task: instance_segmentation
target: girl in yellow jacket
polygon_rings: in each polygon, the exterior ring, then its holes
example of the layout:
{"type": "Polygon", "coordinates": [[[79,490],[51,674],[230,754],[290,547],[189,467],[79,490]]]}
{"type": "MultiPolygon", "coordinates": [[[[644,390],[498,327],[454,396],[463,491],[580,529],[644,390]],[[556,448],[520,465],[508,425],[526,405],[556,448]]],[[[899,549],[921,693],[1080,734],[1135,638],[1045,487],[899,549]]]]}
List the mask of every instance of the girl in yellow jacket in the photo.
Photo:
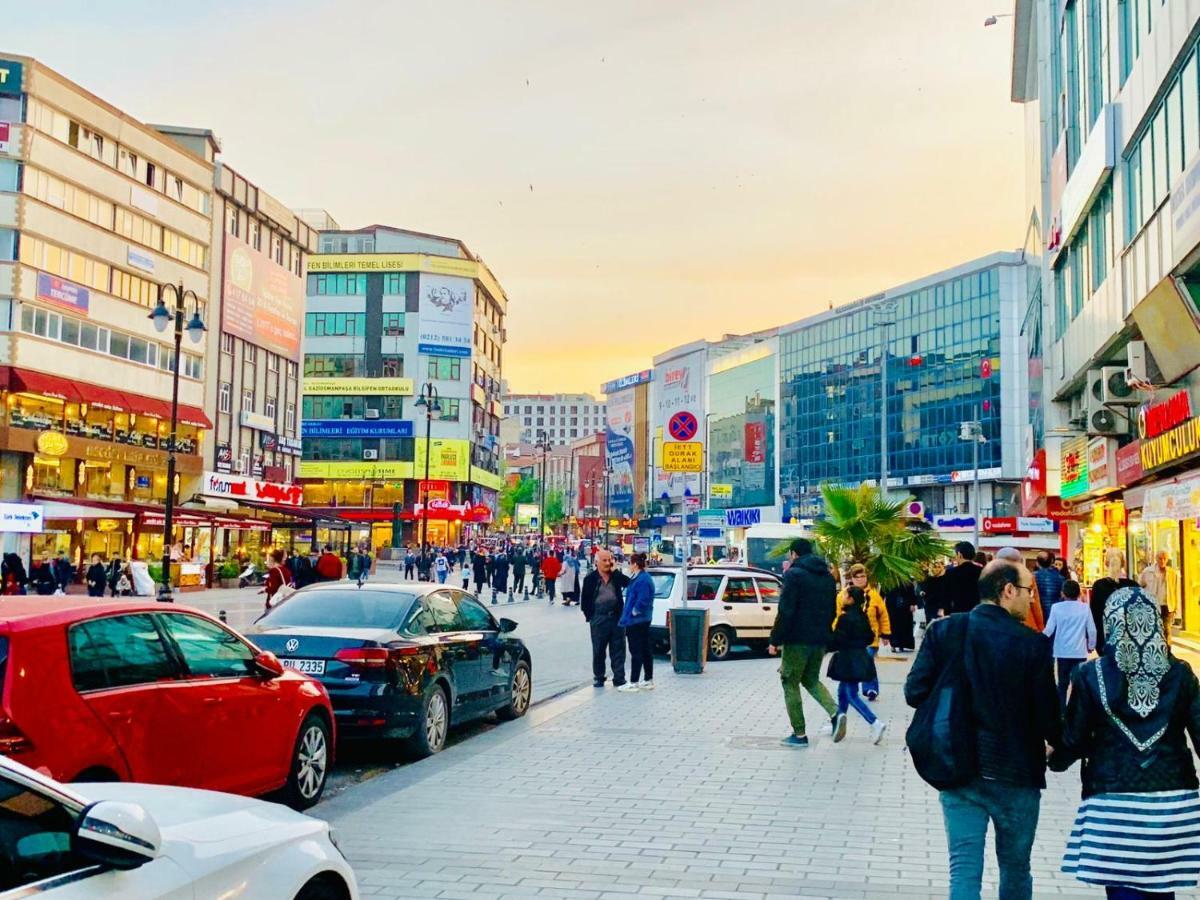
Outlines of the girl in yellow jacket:
{"type": "MultiPolygon", "coordinates": [[[[868,585],[868,574],[866,568],[860,564],[850,566],[849,575],[850,585],[861,588],[867,595],[867,615],[876,639],[869,650],[873,657],[877,654],[881,640],[887,642],[890,635],[890,623],[885,603],[877,589],[868,585]]],[[[862,684],[863,695],[869,700],[874,701],[879,695],[879,684],[878,679],[862,684]]],[[[844,589],[838,599],[838,617],[847,599],[847,594],[844,589]]],[[[834,628],[838,618],[835,616],[834,628]]]]}

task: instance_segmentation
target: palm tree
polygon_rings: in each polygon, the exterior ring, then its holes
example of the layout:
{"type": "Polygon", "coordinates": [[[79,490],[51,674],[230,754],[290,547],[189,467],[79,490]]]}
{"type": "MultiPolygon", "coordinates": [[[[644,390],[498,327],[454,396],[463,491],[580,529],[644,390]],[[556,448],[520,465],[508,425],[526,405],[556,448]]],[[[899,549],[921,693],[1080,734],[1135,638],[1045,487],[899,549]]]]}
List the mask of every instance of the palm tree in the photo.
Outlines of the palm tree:
{"type": "Polygon", "coordinates": [[[876,487],[865,483],[856,488],[823,485],[821,489],[824,501],[825,516],[814,523],[816,542],[823,556],[833,564],[861,564],[867,567],[870,580],[883,592],[918,579],[925,566],[937,559],[950,555],[950,545],[936,535],[923,521],[903,516],[903,510],[911,498],[892,501],[881,495],[876,487]]]}

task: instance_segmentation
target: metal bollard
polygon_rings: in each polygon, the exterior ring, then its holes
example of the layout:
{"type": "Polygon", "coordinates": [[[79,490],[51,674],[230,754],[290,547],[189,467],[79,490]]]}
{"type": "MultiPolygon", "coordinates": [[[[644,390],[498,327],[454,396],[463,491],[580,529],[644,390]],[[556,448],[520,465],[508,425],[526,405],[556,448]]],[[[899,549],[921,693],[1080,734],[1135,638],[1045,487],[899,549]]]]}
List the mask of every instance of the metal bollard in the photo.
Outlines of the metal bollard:
{"type": "Polygon", "coordinates": [[[506,601],[510,604],[514,602],[514,598],[513,593],[511,590],[508,593],[508,601],[506,601]]]}
{"type": "Polygon", "coordinates": [[[227,622],[227,613],[225,609],[220,609],[218,616],[220,622],[225,623],[227,622]]]}

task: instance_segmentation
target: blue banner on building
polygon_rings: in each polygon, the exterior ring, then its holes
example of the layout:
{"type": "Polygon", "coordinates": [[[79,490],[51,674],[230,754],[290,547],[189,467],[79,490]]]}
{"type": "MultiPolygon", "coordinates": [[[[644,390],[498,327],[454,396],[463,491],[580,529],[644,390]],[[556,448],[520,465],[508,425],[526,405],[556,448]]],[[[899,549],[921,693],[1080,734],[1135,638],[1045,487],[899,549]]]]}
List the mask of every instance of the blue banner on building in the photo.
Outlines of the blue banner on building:
{"type": "Polygon", "coordinates": [[[608,505],[614,515],[624,517],[633,516],[635,498],[634,489],[635,482],[633,428],[635,415],[634,394],[631,390],[609,395],[606,407],[606,454],[611,472],[608,505]]]}
{"type": "Polygon", "coordinates": [[[0,60],[0,94],[22,94],[23,72],[23,64],[14,61],[0,60]]]}
{"type": "Polygon", "coordinates": [[[635,386],[652,381],[653,377],[653,370],[644,370],[604,383],[601,387],[601,393],[607,395],[635,386]]]}
{"type": "Polygon", "coordinates": [[[372,421],[350,420],[307,420],[302,422],[302,438],[411,438],[414,434],[413,422],[406,420],[384,420],[372,421]]]}

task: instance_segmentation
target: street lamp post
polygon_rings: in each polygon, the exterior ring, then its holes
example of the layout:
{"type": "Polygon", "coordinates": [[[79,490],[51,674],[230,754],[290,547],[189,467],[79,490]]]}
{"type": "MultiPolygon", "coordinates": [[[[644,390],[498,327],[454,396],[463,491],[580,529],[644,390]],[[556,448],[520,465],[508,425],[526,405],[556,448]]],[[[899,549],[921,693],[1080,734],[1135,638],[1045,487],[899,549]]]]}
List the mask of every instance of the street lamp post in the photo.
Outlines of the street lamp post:
{"type": "Polygon", "coordinates": [[[611,515],[610,492],[612,470],[610,463],[606,458],[604,472],[604,495],[605,501],[604,505],[605,515],[605,544],[606,550],[610,542],[610,523],[611,515]]]}
{"type": "Polygon", "coordinates": [[[431,448],[431,428],[432,420],[440,415],[441,410],[437,388],[431,383],[427,382],[422,385],[419,397],[415,402],[415,406],[424,410],[426,416],[425,473],[422,495],[422,513],[421,546],[424,550],[428,543],[429,488],[431,448]]]}
{"type": "Polygon", "coordinates": [[[982,429],[982,423],[979,419],[979,409],[975,407],[975,420],[960,423],[960,439],[972,441],[973,459],[973,473],[972,498],[974,529],[974,544],[978,549],[980,526],[979,469],[979,444],[986,442],[982,429]]]}
{"type": "Polygon", "coordinates": [[[876,324],[881,329],[880,364],[881,405],[880,417],[880,495],[882,499],[887,500],[889,476],[888,427],[888,329],[893,323],[897,305],[895,301],[884,300],[875,308],[876,324]]]}
{"type": "Polygon", "coordinates": [[[538,435],[538,441],[534,448],[541,452],[541,475],[539,489],[539,524],[538,543],[539,547],[543,544],[545,535],[545,508],[547,465],[547,454],[551,448],[550,440],[546,432],[540,431],[538,435]]]}
{"type": "Polygon", "coordinates": [[[193,343],[199,343],[207,329],[200,316],[200,299],[194,291],[185,289],[181,281],[178,285],[170,284],[160,285],[157,304],[149,316],[158,332],[165,332],[173,317],[174,323],[174,355],[172,361],[172,394],[170,428],[168,443],[167,489],[164,517],[162,579],[157,598],[159,602],[174,602],[170,581],[170,551],[173,526],[178,416],[179,379],[182,338],[185,330],[193,343]],[[185,307],[190,296],[193,307],[192,315],[185,327],[185,307]],[[168,290],[174,294],[174,309],[168,309],[165,302],[165,296],[168,290]]]}

